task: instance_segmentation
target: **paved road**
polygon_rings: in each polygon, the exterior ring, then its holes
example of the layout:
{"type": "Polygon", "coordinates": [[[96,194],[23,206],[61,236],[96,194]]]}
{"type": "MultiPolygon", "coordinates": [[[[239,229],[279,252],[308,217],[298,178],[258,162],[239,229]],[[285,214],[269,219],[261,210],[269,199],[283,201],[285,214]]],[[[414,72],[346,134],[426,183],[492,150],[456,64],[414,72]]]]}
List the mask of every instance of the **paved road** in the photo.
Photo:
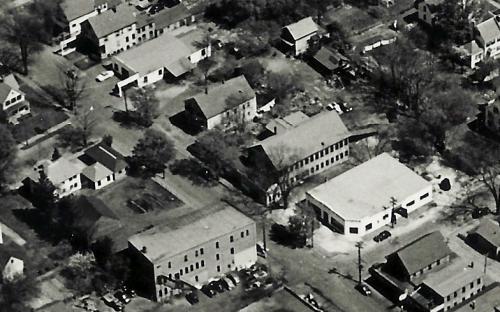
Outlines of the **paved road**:
{"type": "Polygon", "coordinates": [[[1,233],[9,237],[15,243],[20,246],[22,246],[26,244],[26,241],[17,233],[9,227],[6,225],[0,222],[1,233]]]}

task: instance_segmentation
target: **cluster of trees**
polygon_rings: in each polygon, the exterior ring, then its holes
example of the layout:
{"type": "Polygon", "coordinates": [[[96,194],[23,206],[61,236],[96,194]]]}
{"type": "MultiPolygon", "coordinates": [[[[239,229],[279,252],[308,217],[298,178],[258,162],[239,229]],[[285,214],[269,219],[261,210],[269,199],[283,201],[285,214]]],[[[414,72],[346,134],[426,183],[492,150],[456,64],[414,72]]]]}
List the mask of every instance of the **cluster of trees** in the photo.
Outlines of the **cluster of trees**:
{"type": "Polygon", "coordinates": [[[34,273],[28,270],[23,275],[17,276],[12,280],[5,280],[0,283],[0,311],[19,312],[23,312],[30,311],[29,303],[31,299],[36,298],[40,292],[34,273]]]}
{"type": "Polygon", "coordinates": [[[482,18],[488,14],[488,5],[487,1],[479,0],[466,0],[462,1],[443,1],[439,6],[436,16],[436,31],[434,34],[439,37],[435,39],[442,41],[443,46],[451,43],[460,44],[458,45],[464,44],[472,40],[471,23],[473,21],[479,22],[482,18]]]}
{"type": "Polygon", "coordinates": [[[159,173],[164,173],[167,163],[175,157],[175,150],[174,143],[161,131],[149,128],[145,131],[143,136],[137,143],[132,151],[132,155],[129,159],[129,164],[132,172],[140,174],[144,176],[153,176],[159,173]]]}
{"type": "Polygon", "coordinates": [[[0,29],[0,61],[12,68],[19,69],[23,74],[28,74],[28,68],[32,55],[38,52],[42,49],[42,43],[50,43],[55,29],[55,16],[54,12],[59,12],[58,7],[61,0],[49,0],[47,1],[34,1],[21,8],[10,9],[10,10],[5,9],[0,14],[0,19],[2,26],[0,29]]]}
{"type": "Polygon", "coordinates": [[[11,182],[15,168],[15,159],[17,152],[17,147],[16,142],[13,137],[10,131],[5,124],[0,123],[0,193],[5,190],[8,183],[11,182]]]}
{"type": "Polygon", "coordinates": [[[134,124],[141,127],[150,127],[153,123],[154,119],[159,116],[159,101],[153,88],[148,86],[149,87],[139,88],[123,89],[123,96],[125,112],[115,113],[114,118],[126,124],[134,124]],[[133,110],[129,110],[129,101],[130,99],[133,110]]]}

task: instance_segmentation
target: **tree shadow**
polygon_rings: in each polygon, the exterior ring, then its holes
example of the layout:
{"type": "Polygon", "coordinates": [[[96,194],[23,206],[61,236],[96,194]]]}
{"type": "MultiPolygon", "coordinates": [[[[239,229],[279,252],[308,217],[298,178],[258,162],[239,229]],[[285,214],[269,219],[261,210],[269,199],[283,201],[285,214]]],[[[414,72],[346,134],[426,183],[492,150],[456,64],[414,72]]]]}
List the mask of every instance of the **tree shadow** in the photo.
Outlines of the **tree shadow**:
{"type": "Polygon", "coordinates": [[[274,223],[271,227],[270,232],[270,239],[283,246],[289,247],[293,249],[300,248],[305,246],[305,242],[301,242],[295,234],[291,233],[287,227],[278,223],[274,223]]]}
{"type": "Polygon", "coordinates": [[[338,276],[351,281],[356,282],[357,282],[354,278],[350,273],[345,273],[339,272],[337,268],[335,267],[333,267],[328,270],[328,274],[333,274],[338,275],[338,276]]]}
{"type": "Polygon", "coordinates": [[[16,209],[12,211],[14,216],[19,220],[23,222],[33,229],[38,236],[44,240],[49,242],[54,246],[60,243],[63,239],[53,225],[46,221],[46,216],[43,215],[40,210],[36,209],[16,209]]]}
{"type": "Polygon", "coordinates": [[[182,111],[172,116],[169,119],[172,124],[180,129],[187,134],[193,136],[195,136],[202,132],[202,128],[193,124],[189,122],[189,119],[185,111],[182,111]]]}

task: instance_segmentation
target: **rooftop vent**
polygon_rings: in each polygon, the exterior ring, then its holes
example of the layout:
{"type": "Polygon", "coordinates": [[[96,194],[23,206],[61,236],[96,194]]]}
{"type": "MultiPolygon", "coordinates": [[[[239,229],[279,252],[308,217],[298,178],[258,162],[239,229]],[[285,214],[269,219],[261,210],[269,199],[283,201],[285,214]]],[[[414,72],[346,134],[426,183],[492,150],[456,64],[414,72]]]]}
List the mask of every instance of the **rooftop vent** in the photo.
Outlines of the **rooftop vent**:
{"type": "Polygon", "coordinates": [[[147,247],[145,246],[143,246],[141,250],[141,252],[145,254],[147,251],[147,247]]]}

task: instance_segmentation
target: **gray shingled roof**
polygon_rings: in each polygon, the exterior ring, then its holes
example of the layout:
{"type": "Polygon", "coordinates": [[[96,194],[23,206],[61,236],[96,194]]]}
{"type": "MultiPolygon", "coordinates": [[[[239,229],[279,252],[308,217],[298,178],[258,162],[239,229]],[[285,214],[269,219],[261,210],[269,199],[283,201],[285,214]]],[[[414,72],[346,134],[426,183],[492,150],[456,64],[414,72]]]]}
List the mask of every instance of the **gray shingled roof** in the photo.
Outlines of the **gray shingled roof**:
{"type": "Polygon", "coordinates": [[[447,245],[443,236],[440,231],[435,231],[421,237],[400,249],[394,253],[398,256],[409,275],[417,272],[432,263],[447,256],[452,254],[452,252],[447,245]]]}
{"type": "Polygon", "coordinates": [[[314,116],[304,121],[297,126],[279,134],[270,137],[254,145],[254,147],[261,146],[275,167],[280,166],[280,162],[283,162],[282,155],[277,155],[277,151],[282,151],[289,152],[291,157],[290,161],[300,160],[344,139],[347,139],[350,135],[348,130],[337,113],[334,111],[328,111],[314,116]]]}
{"type": "Polygon", "coordinates": [[[89,18],[88,22],[89,22],[93,30],[98,38],[101,38],[110,34],[114,32],[136,23],[136,18],[134,9],[130,6],[126,4],[121,4],[116,7],[116,12],[113,10],[108,10],[96,16],[89,18]]]}
{"type": "Polygon", "coordinates": [[[162,29],[176,22],[184,19],[190,16],[191,14],[187,7],[183,3],[179,3],[179,4],[175,6],[170,8],[166,8],[160,11],[160,12],[153,16],[153,21],[154,19],[156,29],[162,29]]]}
{"type": "Polygon", "coordinates": [[[208,89],[208,94],[203,93],[193,97],[199,107],[207,119],[208,119],[228,110],[233,107],[238,105],[255,97],[255,93],[244,76],[242,75],[229,80],[224,83],[208,89]],[[233,103],[226,101],[232,96],[238,97],[240,103],[233,103]]]}
{"type": "Polygon", "coordinates": [[[86,150],[84,153],[91,158],[97,162],[100,163],[113,172],[117,172],[126,168],[127,164],[124,159],[124,156],[115,150],[111,147],[107,146],[104,144],[100,143],[86,150]]]}

